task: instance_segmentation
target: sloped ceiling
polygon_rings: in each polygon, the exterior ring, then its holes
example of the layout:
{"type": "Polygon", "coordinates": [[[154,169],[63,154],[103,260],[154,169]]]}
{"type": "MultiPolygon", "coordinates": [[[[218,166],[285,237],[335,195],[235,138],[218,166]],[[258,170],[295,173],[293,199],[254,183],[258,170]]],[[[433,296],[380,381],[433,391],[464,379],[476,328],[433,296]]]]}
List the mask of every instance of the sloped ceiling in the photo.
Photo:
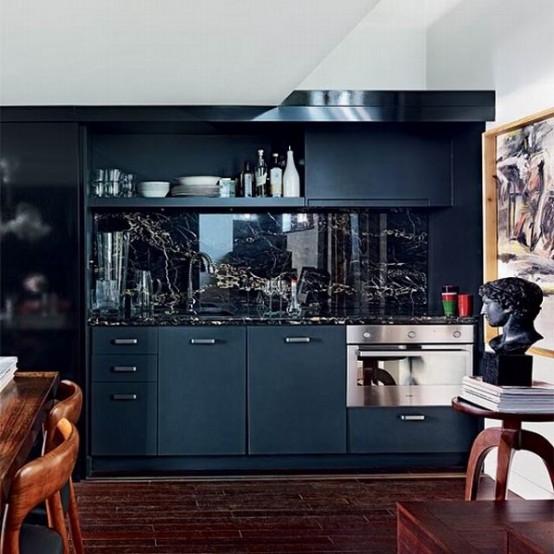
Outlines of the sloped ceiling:
{"type": "Polygon", "coordinates": [[[345,0],[339,3],[332,0],[0,0],[0,105],[197,105],[277,105],[296,88],[411,89],[426,88],[426,29],[464,0],[345,0]]]}
{"type": "Polygon", "coordinates": [[[120,104],[231,104],[278,105],[371,10],[380,0],[348,0],[339,4],[334,0],[60,0],[51,3],[41,0],[0,0],[0,101],[1,105],[120,104]]]}

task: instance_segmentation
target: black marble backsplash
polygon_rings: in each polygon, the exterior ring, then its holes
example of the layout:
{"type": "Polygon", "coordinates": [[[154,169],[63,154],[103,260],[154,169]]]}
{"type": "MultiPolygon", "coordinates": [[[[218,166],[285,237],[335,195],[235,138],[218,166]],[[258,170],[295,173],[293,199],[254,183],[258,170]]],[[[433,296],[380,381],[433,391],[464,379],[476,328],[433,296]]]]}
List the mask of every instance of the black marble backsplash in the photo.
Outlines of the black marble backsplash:
{"type": "MultiPolygon", "coordinates": [[[[324,315],[340,312],[346,314],[422,315],[427,311],[428,224],[426,212],[404,209],[391,210],[359,210],[346,212],[262,213],[201,213],[186,211],[143,211],[120,213],[96,213],[94,233],[128,229],[130,240],[126,289],[130,299],[134,286],[134,270],[150,270],[159,292],[154,297],[155,312],[171,315],[185,312],[187,288],[190,270],[196,307],[213,305],[224,306],[232,314],[256,314],[276,317],[285,314],[289,302],[291,278],[299,278],[299,298],[306,313],[324,315]],[[197,252],[206,253],[214,262],[214,274],[203,271],[200,263],[190,263],[197,252]]],[[[93,273],[90,285],[96,280],[93,273]]]]}

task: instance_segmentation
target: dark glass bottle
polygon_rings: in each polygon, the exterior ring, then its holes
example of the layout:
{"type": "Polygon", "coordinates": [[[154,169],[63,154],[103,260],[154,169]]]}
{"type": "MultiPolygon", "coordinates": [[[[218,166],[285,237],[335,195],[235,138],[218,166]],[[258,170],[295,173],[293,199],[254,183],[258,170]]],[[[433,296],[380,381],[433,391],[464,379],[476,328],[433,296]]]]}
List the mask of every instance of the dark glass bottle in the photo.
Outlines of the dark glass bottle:
{"type": "Polygon", "coordinates": [[[240,179],[240,185],[241,195],[244,197],[254,197],[254,174],[250,167],[250,164],[247,160],[244,164],[244,168],[241,174],[240,179]]]}
{"type": "Polygon", "coordinates": [[[264,149],[258,149],[258,160],[255,169],[255,195],[258,197],[266,197],[266,192],[268,173],[267,166],[263,156],[264,153],[264,149]]]}

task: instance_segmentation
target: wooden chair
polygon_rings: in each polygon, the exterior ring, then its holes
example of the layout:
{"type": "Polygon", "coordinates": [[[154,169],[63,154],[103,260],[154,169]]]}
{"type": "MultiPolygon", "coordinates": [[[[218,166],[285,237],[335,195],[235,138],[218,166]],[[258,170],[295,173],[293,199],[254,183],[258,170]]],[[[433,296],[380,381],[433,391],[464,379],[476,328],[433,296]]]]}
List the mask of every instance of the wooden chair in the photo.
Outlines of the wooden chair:
{"type": "Polygon", "coordinates": [[[0,554],[69,554],[69,544],[61,500],[60,491],[70,478],[77,459],[79,447],[79,437],[76,427],[63,417],[58,423],[52,438],[53,447],[49,452],[38,458],[29,462],[18,470],[12,481],[3,520],[0,538],[0,554]],[[31,510],[42,502],[46,502],[50,524],[49,527],[31,525],[22,523],[31,510]]]}
{"type": "MultiPolygon", "coordinates": [[[[54,446],[53,440],[55,435],[55,430],[59,421],[64,418],[70,421],[73,425],[77,425],[79,419],[82,411],[83,401],[83,395],[82,390],[76,383],[69,380],[64,380],[60,382],[56,396],[56,402],[49,412],[44,426],[43,453],[49,452],[54,446]]],[[[64,512],[68,516],[73,547],[76,554],[84,554],[84,549],[77,503],[72,478],[70,477],[66,485],[61,492],[62,504],[64,512]]],[[[43,525],[45,522],[45,515],[43,511],[43,525]]]]}

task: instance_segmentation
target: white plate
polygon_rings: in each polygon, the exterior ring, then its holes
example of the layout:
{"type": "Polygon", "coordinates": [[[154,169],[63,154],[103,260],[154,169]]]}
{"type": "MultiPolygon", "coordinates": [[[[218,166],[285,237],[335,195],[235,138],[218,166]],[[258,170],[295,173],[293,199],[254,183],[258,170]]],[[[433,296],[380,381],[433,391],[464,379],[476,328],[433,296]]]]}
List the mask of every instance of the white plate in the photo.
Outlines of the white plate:
{"type": "Polygon", "coordinates": [[[217,176],[187,176],[183,177],[176,178],[181,185],[204,186],[215,185],[219,181],[221,177],[217,176]]]}

